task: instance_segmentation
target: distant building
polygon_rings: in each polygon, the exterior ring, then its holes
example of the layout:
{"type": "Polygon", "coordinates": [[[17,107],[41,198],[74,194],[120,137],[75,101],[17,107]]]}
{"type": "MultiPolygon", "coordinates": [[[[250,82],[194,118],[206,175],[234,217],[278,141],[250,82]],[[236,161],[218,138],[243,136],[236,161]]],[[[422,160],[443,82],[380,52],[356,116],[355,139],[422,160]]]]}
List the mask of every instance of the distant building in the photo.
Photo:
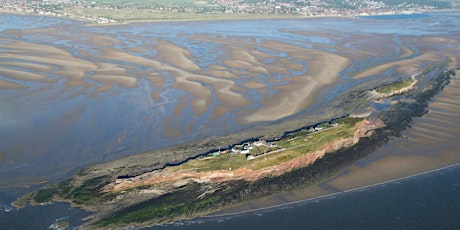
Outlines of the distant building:
{"type": "Polygon", "coordinates": [[[325,129],[322,127],[315,127],[315,131],[319,131],[325,129]]]}
{"type": "Polygon", "coordinates": [[[264,140],[260,140],[253,143],[253,145],[257,147],[264,146],[268,146],[268,143],[264,140]]]}
{"type": "Polygon", "coordinates": [[[242,154],[249,154],[250,152],[250,150],[249,149],[245,149],[240,152],[242,154]]]}

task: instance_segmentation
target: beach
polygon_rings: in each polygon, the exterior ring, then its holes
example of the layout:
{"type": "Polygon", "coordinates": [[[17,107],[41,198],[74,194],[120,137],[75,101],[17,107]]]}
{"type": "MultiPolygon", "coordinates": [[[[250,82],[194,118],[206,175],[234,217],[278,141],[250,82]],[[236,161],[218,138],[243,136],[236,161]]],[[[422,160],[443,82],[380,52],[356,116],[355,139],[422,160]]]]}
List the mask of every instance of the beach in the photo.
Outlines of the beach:
{"type": "MultiPolygon", "coordinates": [[[[3,122],[0,127],[0,135],[6,138],[0,147],[1,202],[6,203],[27,191],[71,177],[76,172],[92,172],[88,177],[111,173],[115,175],[136,175],[210,151],[220,149],[253,138],[274,139],[289,131],[351,113],[364,112],[359,102],[351,106],[342,100],[348,95],[399,80],[406,80],[440,63],[446,63],[446,68],[455,68],[458,64],[458,32],[455,28],[458,16],[448,13],[446,17],[441,13],[413,21],[391,22],[365,19],[337,18],[322,18],[299,20],[203,21],[120,24],[109,26],[81,26],[77,23],[61,28],[35,28],[25,22],[24,27],[7,30],[0,37],[2,44],[0,74],[1,102],[5,105],[0,112],[3,122]],[[436,23],[440,20],[450,22],[433,30],[426,30],[425,22],[436,23]],[[408,31],[405,23],[413,26],[408,31]]],[[[455,154],[456,146],[451,144],[459,132],[458,125],[458,79],[454,79],[442,95],[430,104],[430,112],[423,117],[415,120],[405,139],[395,138],[372,154],[354,163],[332,178],[305,190],[288,192],[223,210],[215,214],[230,213],[287,203],[335,193],[392,180],[458,163],[459,159],[455,154]]]]}
{"type": "Polygon", "coordinates": [[[340,170],[337,175],[320,183],[304,189],[296,191],[283,192],[260,200],[249,201],[237,206],[227,208],[210,215],[223,216],[260,209],[265,209],[291,203],[301,202],[305,200],[331,196],[345,192],[357,190],[396,181],[445,168],[458,166],[460,162],[456,140],[456,134],[460,131],[458,110],[460,112],[460,105],[457,101],[460,96],[460,76],[458,70],[457,75],[451,79],[451,84],[446,87],[440,95],[435,96],[434,100],[429,105],[429,112],[423,116],[415,119],[402,139],[394,137],[390,142],[378,148],[369,155],[340,170]],[[445,127],[449,127],[449,131],[445,132],[445,127]]]}

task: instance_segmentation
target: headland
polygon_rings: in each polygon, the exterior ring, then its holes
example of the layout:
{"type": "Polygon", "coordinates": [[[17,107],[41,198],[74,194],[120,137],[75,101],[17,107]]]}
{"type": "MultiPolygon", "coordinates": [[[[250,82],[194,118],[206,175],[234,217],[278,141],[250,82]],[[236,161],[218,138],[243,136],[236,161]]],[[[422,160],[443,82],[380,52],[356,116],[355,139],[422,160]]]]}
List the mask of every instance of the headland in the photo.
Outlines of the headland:
{"type": "MultiPolygon", "coordinates": [[[[119,175],[120,171],[102,174],[95,168],[88,168],[79,172],[75,177],[48,188],[30,194],[17,201],[16,205],[22,206],[27,203],[45,203],[53,200],[70,202],[74,205],[91,211],[95,214],[87,227],[105,228],[113,226],[128,225],[144,226],[191,218],[242,202],[284,191],[289,191],[309,186],[330,177],[340,168],[368,154],[394,136],[399,136],[414,118],[425,115],[429,100],[449,83],[450,77],[456,75],[454,70],[446,71],[442,64],[431,68],[403,83],[399,81],[367,90],[361,93],[370,94],[374,90],[381,93],[385,98],[393,98],[393,103],[385,109],[371,113],[349,116],[331,120],[288,133],[274,140],[260,140],[234,145],[230,149],[198,154],[193,158],[177,163],[167,163],[163,167],[133,175],[119,175]],[[385,93],[389,88],[393,89],[385,93]]],[[[135,156],[132,160],[140,161],[139,156],[135,156]]],[[[367,100],[375,101],[370,95],[367,100]]],[[[97,167],[108,167],[104,165],[97,167]]]]}

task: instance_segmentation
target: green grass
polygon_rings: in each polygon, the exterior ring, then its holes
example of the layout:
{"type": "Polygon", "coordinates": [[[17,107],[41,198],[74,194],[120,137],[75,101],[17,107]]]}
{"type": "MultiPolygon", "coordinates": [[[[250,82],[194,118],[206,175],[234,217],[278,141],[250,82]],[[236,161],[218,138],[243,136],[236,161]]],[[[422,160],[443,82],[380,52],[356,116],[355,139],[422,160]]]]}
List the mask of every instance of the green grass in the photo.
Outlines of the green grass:
{"type": "Polygon", "coordinates": [[[229,168],[236,169],[247,164],[246,156],[241,154],[222,153],[222,155],[207,159],[198,159],[192,160],[181,165],[176,167],[177,170],[195,169],[199,172],[202,172],[218,170],[228,170],[229,168]]]}
{"type": "Polygon", "coordinates": [[[237,169],[245,166],[254,170],[270,166],[277,165],[303,155],[322,149],[325,144],[340,138],[348,138],[353,136],[356,129],[356,124],[364,119],[362,118],[352,118],[349,117],[336,120],[339,126],[335,127],[325,124],[321,125],[328,128],[318,132],[311,133],[306,130],[301,130],[283,139],[276,142],[276,145],[287,150],[285,150],[274,153],[269,153],[265,155],[261,154],[270,148],[266,147],[260,147],[252,149],[251,153],[255,155],[261,156],[250,161],[246,160],[246,156],[242,154],[232,154],[228,152],[224,152],[219,156],[192,160],[174,168],[176,170],[194,170],[198,172],[202,172],[220,170],[237,169]]]}
{"type": "Polygon", "coordinates": [[[159,223],[163,220],[169,220],[173,217],[178,217],[185,216],[201,211],[206,210],[220,203],[221,196],[212,194],[201,199],[197,199],[197,197],[202,191],[200,193],[199,185],[195,184],[190,186],[186,189],[174,193],[166,194],[160,197],[147,201],[113,214],[103,219],[97,223],[97,226],[101,227],[123,223],[140,223],[154,219],[159,223]]]}
{"type": "Polygon", "coordinates": [[[33,200],[38,203],[45,203],[51,201],[51,200],[56,192],[56,190],[51,188],[49,189],[44,189],[37,191],[34,195],[33,200]]]}
{"type": "Polygon", "coordinates": [[[388,85],[377,88],[376,91],[379,93],[385,94],[389,94],[393,91],[402,89],[412,84],[415,80],[414,79],[410,79],[412,80],[399,81],[392,83],[388,85]]]}
{"type": "Polygon", "coordinates": [[[128,7],[126,6],[147,7],[177,7],[198,6],[202,5],[206,6],[210,4],[203,1],[193,0],[95,0],[93,1],[97,4],[94,5],[116,6],[121,6],[128,7]]]}
{"type": "MultiPolygon", "coordinates": [[[[58,184],[57,188],[59,196],[66,199],[71,199],[73,203],[80,204],[88,204],[106,197],[101,195],[100,189],[110,182],[104,177],[96,177],[98,178],[93,178],[85,181],[81,186],[75,187],[71,186],[70,180],[64,181],[58,184]]],[[[110,195],[112,194],[107,194],[110,195]]]]}
{"type": "Polygon", "coordinates": [[[279,164],[310,153],[316,151],[323,149],[324,145],[340,138],[348,138],[353,136],[356,129],[356,124],[364,119],[362,118],[351,118],[347,117],[336,121],[340,125],[337,127],[333,127],[320,131],[312,133],[307,133],[303,131],[296,133],[285,139],[278,141],[276,144],[281,147],[286,149],[286,150],[264,156],[252,161],[252,164],[248,166],[254,170],[260,169],[266,167],[279,164]]]}
{"type": "MultiPolygon", "coordinates": [[[[286,18],[286,15],[260,14],[228,14],[216,12],[211,13],[189,12],[185,12],[163,11],[151,9],[137,9],[135,10],[127,8],[118,9],[86,8],[81,8],[65,7],[64,12],[77,16],[87,16],[89,15],[107,18],[116,20],[120,22],[139,21],[171,20],[203,20],[226,19],[263,19],[286,18]]],[[[300,17],[295,15],[290,15],[291,18],[300,17]]]]}

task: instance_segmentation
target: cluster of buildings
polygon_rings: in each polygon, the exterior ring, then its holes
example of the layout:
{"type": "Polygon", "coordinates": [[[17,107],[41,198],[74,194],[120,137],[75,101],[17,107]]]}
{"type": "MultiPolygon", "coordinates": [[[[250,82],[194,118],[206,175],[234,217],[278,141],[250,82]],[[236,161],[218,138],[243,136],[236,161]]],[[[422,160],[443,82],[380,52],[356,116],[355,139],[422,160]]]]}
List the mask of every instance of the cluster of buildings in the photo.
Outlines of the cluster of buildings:
{"type": "Polygon", "coordinates": [[[25,13],[42,15],[71,18],[88,20],[93,22],[100,23],[116,23],[117,21],[112,19],[99,16],[95,15],[81,16],[77,16],[71,13],[65,12],[64,7],[87,7],[85,1],[61,0],[0,0],[0,10],[21,13],[25,13]]]}
{"type": "Polygon", "coordinates": [[[261,1],[255,0],[251,1],[245,0],[214,0],[217,4],[225,8],[225,13],[231,13],[270,14],[297,14],[308,16],[358,16],[384,14],[398,13],[432,9],[437,8],[432,5],[414,4],[409,0],[400,4],[388,5],[384,1],[374,0],[347,0],[331,2],[332,1],[314,0],[294,0],[290,1],[274,0],[265,0],[261,1]]]}
{"type": "Polygon", "coordinates": [[[254,159],[256,156],[265,154],[274,150],[278,148],[278,147],[275,143],[271,142],[267,142],[264,140],[259,140],[254,142],[242,143],[244,144],[234,146],[231,150],[231,154],[242,154],[246,155],[246,159],[249,160],[254,159]]]}
{"type": "Polygon", "coordinates": [[[385,3],[385,1],[377,0],[349,0],[335,1],[313,0],[293,0],[289,1],[279,0],[210,0],[192,3],[188,2],[175,6],[168,3],[169,5],[136,6],[134,3],[120,1],[120,5],[103,5],[99,4],[95,1],[77,0],[0,0],[0,10],[30,13],[76,18],[81,18],[101,23],[109,23],[117,21],[95,15],[81,16],[77,16],[64,12],[64,8],[92,8],[113,10],[122,9],[126,9],[135,10],[139,7],[146,8],[156,11],[168,11],[173,13],[188,12],[212,14],[222,13],[231,14],[286,14],[312,16],[357,16],[400,13],[408,13],[420,10],[428,10],[437,8],[456,7],[456,2],[451,3],[447,2],[443,5],[436,1],[431,2],[429,1],[422,2],[413,0],[409,0],[396,4],[385,3]]]}

